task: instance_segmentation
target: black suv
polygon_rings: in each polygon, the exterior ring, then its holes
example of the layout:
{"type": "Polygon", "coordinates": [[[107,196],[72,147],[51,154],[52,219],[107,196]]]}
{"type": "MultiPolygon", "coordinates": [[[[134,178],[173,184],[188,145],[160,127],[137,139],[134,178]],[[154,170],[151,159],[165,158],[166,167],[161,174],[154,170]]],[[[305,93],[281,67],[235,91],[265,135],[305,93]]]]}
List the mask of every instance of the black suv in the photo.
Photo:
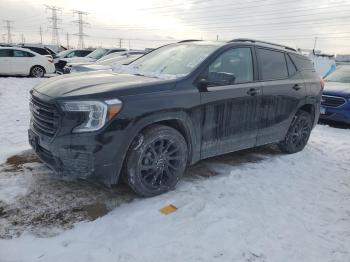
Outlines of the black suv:
{"type": "Polygon", "coordinates": [[[237,39],[225,43],[188,40],[158,48],[115,72],[80,73],[52,78],[34,88],[31,92],[31,121],[28,140],[41,159],[58,173],[70,177],[98,179],[109,185],[117,183],[121,176],[135,192],[143,196],[153,196],[167,191],[175,187],[187,166],[205,158],[266,144],[277,143],[283,152],[294,153],[303,149],[307,143],[312,129],[318,120],[322,85],[309,60],[288,47],[247,39],[237,39]]]}

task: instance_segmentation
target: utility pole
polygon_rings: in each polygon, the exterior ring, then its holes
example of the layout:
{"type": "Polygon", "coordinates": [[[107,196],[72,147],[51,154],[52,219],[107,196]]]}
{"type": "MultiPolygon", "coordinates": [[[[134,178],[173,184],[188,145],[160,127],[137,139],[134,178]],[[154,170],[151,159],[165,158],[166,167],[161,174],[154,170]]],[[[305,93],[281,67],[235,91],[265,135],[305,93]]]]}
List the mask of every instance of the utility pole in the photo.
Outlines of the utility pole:
{"type": "Polygon", "coordinates": [[[315,51],[317,42],[317,39],[319,38],[315,37],[313,50],[315,51]]]}
{"type": "Polygon", "coordinates": [[[51,20],[51,25],[52,26],[48,27],[52,29],[52,39],[51,41],[53,45],[57,45],[58,46],[60,45],[59,36],[58,30],[60,29],[58,26],[58,21],[60,20],[62,20],[58,18],[57,14],[62,11],[62,9],[54,6],[51,6],[45,5],[47,10],[51,11],[51,17],[49,17],[50,22],[51,20]]]}
{"type": "Polygon", "coordinates": [[[69,46],[69,34],[67,31],[66,35],[67,49],[71,48],[69,46]]]}
{"type": "Polygon", "coordinates": [[[89,36],[84,33],[84,25],[87,25],[88,23],[84,21],[84,15],[86,16],[89,14],[86,12],[81,11],[77,10],[73,10],[73,14],[77,14],[78,16],[78,20],[72,22],[78,24],[79,32],[73,35],[77,35],[79,37],[78,40],[78,48],[84,48],[85,46],[84,41],[84,37],[87,36],[89,36]]]}
{"type": "Polygon", "coordinates": [[[40,40],[41,46],[43,44],[42,35],[42,28],[40,25],[40,40]]]}
{"type": "Polygon", "coordinates": [[[122,46],[122,39],[120,37],[119,42],[119,48],[123,47],[122,46]]]}
{"type": "Polygon", "coordinates": [[[11,33],[11,29],[13,29],[13,26],[12,28],[11,23],[13,23],[13,21],[7,20],[3,20],[3,21],[5,24],[4,28],[5,27],[7,31],[7,43],[10,44],[12,43],[12,38],[13,34],[11,33]]]}
{"type": "Polygon", "coordinates": [[[23,32],[21,35],[21,40],[22,44],[25,44],[25,38],[23,32]]]}

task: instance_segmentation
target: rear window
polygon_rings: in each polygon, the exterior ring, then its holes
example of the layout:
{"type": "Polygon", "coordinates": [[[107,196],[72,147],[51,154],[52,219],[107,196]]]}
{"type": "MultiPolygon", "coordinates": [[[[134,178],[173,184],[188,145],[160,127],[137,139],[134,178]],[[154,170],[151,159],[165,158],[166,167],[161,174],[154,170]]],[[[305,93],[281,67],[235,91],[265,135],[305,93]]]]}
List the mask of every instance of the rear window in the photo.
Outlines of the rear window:
{"type": "Polygon", "coordinates": [[[262,77],[263,80],[273,80],[284,79],[288,78],[288,71],[284,53],[276,51],[258,48],[258,56],[260,61],[262,77]]]}
{"type": "Polygon", "coordinates": [[[295,54],[291,54],[291,57],[294,63],[299,71],[306,70],[313,70],[314,68],[312,63],[311,60],[303,56],[295,54]]]}
{"type": "Polygon", "coordinates": [[[35,52],[41,55],[47,55],[50,53],[46,50],[41,48],[31,47],[23,47],[26,48],[35,52]]]}

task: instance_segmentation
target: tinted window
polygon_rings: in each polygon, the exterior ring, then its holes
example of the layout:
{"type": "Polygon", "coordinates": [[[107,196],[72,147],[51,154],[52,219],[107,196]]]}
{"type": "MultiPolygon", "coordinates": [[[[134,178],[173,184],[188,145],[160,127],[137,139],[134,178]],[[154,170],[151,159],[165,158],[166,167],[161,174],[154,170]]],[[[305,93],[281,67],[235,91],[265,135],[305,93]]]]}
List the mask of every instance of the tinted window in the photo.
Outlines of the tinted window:
{"type": "Polygon", "coordinates": [[[298,70],[313,70],[314,68],[311,61],[307,58],[301,55],[291,54],[291,57],[298,70]]]}
{"type": "Polygon", "coordinates": [[[79,52],[81,52],[81,54],[79,55],[84,56],[85,56],[91,53],[92,51],[87,50],[83,50],[79,52]]]}
{"type": "Polygon", "coordinates": [[[45,49],[33,47],[23,47],[29,49],[41,55],[47,55],[49,54],[45,49]]]}
{"type": "Polygon", "coordinates": [[[249,82],[253,80],[253,64],[251,52],[251,48],[234,48],[220,55],[209,67],[209,72],[223,72],[233,74],[235,77],[235,83],[242,83],[249,82]]]}
{"type": "Polygon", "coordinates": [[[288,74],[286,62],[284,55],[284,53],[276,51],[269,50],[263,49],[258,49],[258,54],[260,61],[262,75],[262,79],[265,80],[272,80],[283,79],[288,78],[288,74]]]}
{"type": "Polygon", "coordinates": [[[12,57],[13,55],[13,54],[12,50],[8,49],[0,49],[0,57],[12,57]]]}
{"type": "Polygon", "coordinates": [[[290,76],[294,75],[297,71],[295,66],[290,57],[288,57],[290,56],[286,54],[286,58],[288,70],[290,76]]]}
{"type": "Polygon", "coordinates": [[[34,55],[28,52],[23,51],[19,50],[13,50],[13,56],[16,57],[33,57],[34,55]]]}

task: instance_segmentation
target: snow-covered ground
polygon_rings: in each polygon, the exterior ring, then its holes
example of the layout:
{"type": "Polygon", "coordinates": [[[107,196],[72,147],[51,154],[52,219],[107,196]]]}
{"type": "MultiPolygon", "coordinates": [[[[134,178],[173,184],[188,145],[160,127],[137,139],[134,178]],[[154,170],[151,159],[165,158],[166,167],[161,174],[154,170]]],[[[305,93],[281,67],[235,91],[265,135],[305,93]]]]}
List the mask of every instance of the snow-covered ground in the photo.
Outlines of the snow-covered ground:
{"type": "MultiPolygon", "coordinates": [[[[157,197],[146,199],[135,198],[131,203],[125,203],[95,221],[77,223],[73,229],[66,230],[51,237],[39,237],[28,232],[17,238],[0,240],[0,261],[94,261],[98,262],[109,261],[127,262],[140,261],[181,261],[294,262],[346,262],[350,260],[350,129],[338,129],[327,126],[316,126],[308,145],[303,152],[292,155],[283,155],[273,148],[258,149],[235,153],[203,161],[190,170],[175,191],[157,197]],[[173,204],[178,207],[178,211],[165,216],[158,210],[168,204],[173,204]],[[212,174],[218,175],[198,178],[193,175],[206,173],[208,168],[212,174]]],[[[26,132],[27,114],[23,111],[27,110],[27,92],[35,81],[28,79],[0,79],[0,108],[0,119],[13,121],[0,129],[0,158],[4,159],[12,152],[26,149],[26,132]],[[21,118],[9,110],[15,104],[21,118]],[[10,117],[20,120],[20,125],[10,117]],[[7,116],[5,112],[11,112],[11,117],[7,116]],[[11,81],[13,85],[13,95],[11,89],[11,81]],[[11,148],[11,152],[2,147],[11,148]]],[[[0,174],[0,192],[0,201],[11,203],[16,200],[16,194],[22,195],[35,177],[34,168],[26,170],[28,177],[21,174],[0,174]],[[13,186],[13,190],[5,191],[6,185],[13,186]]],[[[42,208],[43,203],[37,202],[37,209],[42,208]]],[[[62,195],[67,193],[62,189],[62,195]]]]}
{"type": "Polygon", "coordinates": [[[36,84],[44,80],[43,79],[29,78],[0,78],[0,156],[0,164],[6,160],[6,158],[22,150],[28,149],[29,145],[27,141],[27,131],[29,123],[29,90],[36,84]]]}

